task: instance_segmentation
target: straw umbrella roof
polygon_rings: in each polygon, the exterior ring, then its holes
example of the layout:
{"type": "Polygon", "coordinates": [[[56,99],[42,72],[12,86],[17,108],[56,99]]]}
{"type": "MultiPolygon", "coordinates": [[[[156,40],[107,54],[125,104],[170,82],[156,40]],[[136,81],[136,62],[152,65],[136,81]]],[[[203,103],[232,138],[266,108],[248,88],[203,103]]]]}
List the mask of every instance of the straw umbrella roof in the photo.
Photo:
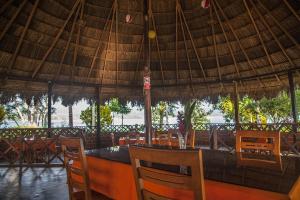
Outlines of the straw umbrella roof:
{"type": "MultiPolygon", "coordinates": [[[[256,96],[271,95],[288,86],[287,71],[293,71],[295,82],[299,82],[300,51],[299,47],[300,35],[300,2],[292,0],[211,0],[209,8],[202,8],[200,0],[151,0],[149,15],[150,30],[156,31],[156,37],[150,40],[150,49],[152,98],[156,100],[162,99],[173,100],[196,97],[200,98],[213,97],[234,92],[237,88],[239,93],[246,93],[256,96]]],[[[143,0],[1,0],[0,17],[0,67],[1,79],[0,90],[5,94],[22,93],[26,95],[37,95],[47,92],[48,81],[53,82],[53,93],[66,99],[93,98],[99,86],[103,99],[116,96],[124,99],[139,100],[143,98],[143,74],[144,62],[143,33],[144,29],[143,0]]]]}

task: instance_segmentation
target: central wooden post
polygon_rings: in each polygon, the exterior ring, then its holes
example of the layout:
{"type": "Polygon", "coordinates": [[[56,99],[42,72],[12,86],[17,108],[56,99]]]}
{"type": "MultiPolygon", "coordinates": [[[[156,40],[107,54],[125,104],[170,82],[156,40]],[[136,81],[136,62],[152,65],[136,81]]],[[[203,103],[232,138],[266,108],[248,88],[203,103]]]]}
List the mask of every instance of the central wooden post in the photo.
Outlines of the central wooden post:
{"type": "Polygon", "coordinates": [[[151,108],[151,96],[150,75],[150,41],[148,36],[149,26],[149,0],[144,0],[144,87],[143,85],[144,90],[144,94],[145,114],[145,122],[146,136],[146,140],[147,144],[151,144],[152,140],[152,129],[151,108]]]}

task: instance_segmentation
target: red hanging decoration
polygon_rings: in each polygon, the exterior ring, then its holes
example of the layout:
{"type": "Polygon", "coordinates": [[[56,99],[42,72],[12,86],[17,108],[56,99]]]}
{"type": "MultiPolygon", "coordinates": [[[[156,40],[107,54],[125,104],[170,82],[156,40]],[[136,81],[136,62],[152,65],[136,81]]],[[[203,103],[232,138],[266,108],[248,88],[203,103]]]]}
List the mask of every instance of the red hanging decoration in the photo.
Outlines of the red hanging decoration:
{"type": "Polygon", "coordinates": [[[210,0],[202,0],[201,4],[202,8],[205,8],[206,9],[210,7],[210,0]]]}

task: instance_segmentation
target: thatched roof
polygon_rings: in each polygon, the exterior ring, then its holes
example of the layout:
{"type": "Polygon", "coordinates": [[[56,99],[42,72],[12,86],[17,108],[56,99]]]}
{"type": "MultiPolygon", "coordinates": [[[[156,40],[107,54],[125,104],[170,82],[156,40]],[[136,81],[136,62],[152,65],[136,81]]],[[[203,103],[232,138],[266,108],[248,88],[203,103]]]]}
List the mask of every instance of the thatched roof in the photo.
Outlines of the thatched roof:
{"type": "MultiPolygon", "coordinates": [[[[213,98],[220,94],[232,93],[237,85],[239,93],[248,93],[254,95],[271,95],[288,86],[287,71],[292,70],[295,74],[295,82],[299,84],[300,51],[299,47],[300,35],[300,1],[290,0],[212,0],[209,9],[201,8],[201,0],[152,0],[149,22],[151,30],[156,30],[157,37],[151,40],[151,72],[152,98],[156,100],[163,99],[172,100],[195,97],[203,98],[208,97],[213,98]]],[[[97,86],[101,87],[101,97],[106,98],[118,96],[124,99],[142,100],[143,94],[143,70],[144,66],[143,45],[144,22],[143,17],[143,0],[0,0],[0,68],[1,78],[0,91],[7,93],[25,93],[29,95],[38,95],[47,92],[47,82],[52,81],[54,95],[73,99],[95,97],[97,86]],[[133,21],[126,23],[125,18],[129,13],[133,21]]]]}

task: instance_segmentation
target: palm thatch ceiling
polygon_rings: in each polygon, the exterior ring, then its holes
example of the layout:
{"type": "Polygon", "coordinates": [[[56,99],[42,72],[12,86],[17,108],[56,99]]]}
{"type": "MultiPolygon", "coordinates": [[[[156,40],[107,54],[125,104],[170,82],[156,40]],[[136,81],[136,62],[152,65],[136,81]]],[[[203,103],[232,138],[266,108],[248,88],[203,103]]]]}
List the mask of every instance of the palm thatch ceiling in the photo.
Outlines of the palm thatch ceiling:
{"type": "MultiPolygon", "coordinates": [[[[220,94],[232,93],[236,88],[241,93],[257,95],[267,95],[272,94],[288,86],[287,71],[293,71],[296,84],[300,80],[298,71],[300,64],[300,2],[295,0],[210,0],[209,8],[203,8],[200,0],[151,0],[149,12],[149,28],[156,32],[156,37],[150,40],[150,47],[152,98],[172,100],[195,97],[214,97],[220,94]]],[[[0,68],[1,78],[0,91],[8,93],[16,93],[41,94],[47,91],[48,81],[52,81],[54,94],[68,98],[94,97],[98,86],[104,99],[115,96],[127,99],[141,99],[143,95],[144,44],[143,37],[144,25],[143,0],[0,0],[0,68]]]]}

